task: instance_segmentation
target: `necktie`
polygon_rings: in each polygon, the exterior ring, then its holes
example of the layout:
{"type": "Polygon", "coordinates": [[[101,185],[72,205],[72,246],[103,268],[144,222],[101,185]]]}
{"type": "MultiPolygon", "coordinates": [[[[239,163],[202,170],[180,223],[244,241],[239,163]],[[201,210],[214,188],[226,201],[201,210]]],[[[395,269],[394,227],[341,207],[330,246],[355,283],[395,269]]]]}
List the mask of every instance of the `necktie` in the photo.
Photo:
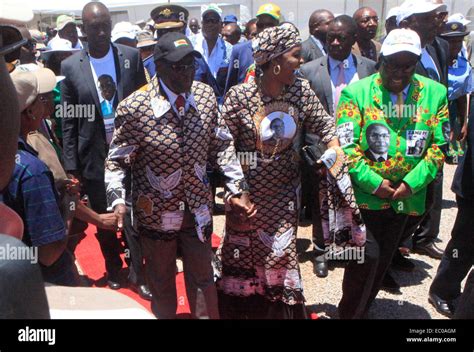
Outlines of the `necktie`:
{"type": "Polygon", "coordinates": [[[182,95],[178,95],[176,101],[175,100],[175,105],[177,112],[180,117],[183,117],[185,113],[185,104],[186,100],[185,99],[182,95]]]}
{"type": "Polygon", "coordinates": [[[399,92],[397,96],[396,106],[396,110],[397,116],[398,118],[402,118],[403,110],[404,99],[403,98],[403,92],[399,92]]]}
{"type": "Polygon", "coordinates": [[[336,85],[335,96],[335,100],[334,104],[335,108],[336,111],[339,101],[342,91],[347,85],[345,82],[344,67],[344,63],[342,62],[338,65],[339,71],[336,85]]]}

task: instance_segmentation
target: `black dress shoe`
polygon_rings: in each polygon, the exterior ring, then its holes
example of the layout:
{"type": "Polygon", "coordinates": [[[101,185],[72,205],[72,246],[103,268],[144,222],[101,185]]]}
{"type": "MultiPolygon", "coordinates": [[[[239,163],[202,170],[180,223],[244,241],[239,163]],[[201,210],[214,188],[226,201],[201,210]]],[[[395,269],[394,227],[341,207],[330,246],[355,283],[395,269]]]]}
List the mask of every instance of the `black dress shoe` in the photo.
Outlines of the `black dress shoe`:
{"type": "Polygon", "coordinates": [[[143,299],[150,301],[152,300],[152,295],[147,285],[138,285],[131,284],[130,287],[134,292],[138,293],[139,296],[143,299]]]}
{"type": "Polygon", "coordinates": [[[313,270],[315,275],[320,278],[324,278],[328,276],[328,264],[326,260],[324,259],[320,260],[318,256],[314,261],[314,265],[313,270]]]}
{"type": "Polygon", "coordinates": [[[408,272],[412,272],[415,268],[415,264],[411,261],[402,255],[399,250],[397,250],[392,260],[391,267],[392,269],[402,271],[408,272]]]}
{"type": "Polygon", "coordinates": [[[389,272],[387,272],[384,277],[382,283],[381,289],[392,294],[399,295],[403,294],[402,293],[400,289],[400,286],[395,280],[389,272]]]}
{"type": "Polygon", "coordinates": [[[111,279],[110,279],[108,280],[107,281],[107,285],[108,285],[110,289],[115,290],[117,290],[121,288],[121,287],[120,283],[111,279]]]}
{"type": "Polygon", "coordinates": [[[441,299],[440,297],[433,293],[429,293],[428,301],[434,306],[438,313],[439,313],[448,317],[452,317],[454,313],[454,307],[452,303],[452,302],[445,300],[441,299]]]}
{"type": "Polygon", "coordinates": [[[434,259],[441,259],[443,255],[444,252],[435,245],[434,242],[432,242],[425,244],[417,245],[413,248],[413,252],[418,254],[425,255],[426,255],[434,259]]]}
{"type": "Polygon", "coordinates": [[[120,274],[118,273],[107,273],[107,285],[113,290],[117,290],[121,288],[120,279],[120,274]]]}

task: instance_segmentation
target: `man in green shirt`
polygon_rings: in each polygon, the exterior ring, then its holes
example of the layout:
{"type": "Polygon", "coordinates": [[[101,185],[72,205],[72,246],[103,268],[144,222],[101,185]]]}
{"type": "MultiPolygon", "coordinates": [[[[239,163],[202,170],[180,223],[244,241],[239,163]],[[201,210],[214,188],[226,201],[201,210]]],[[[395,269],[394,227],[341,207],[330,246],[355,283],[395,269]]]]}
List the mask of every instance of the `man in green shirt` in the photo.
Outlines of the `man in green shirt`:
{"type": "Polygon", "coordinates": [[[443,148],[447,145],[442,128],[449,128],[446,89],[443,85],[414,73],[421,54],[420,40],[416,32],[406,29],[396,29],[388,35],[382,47],[380,72],[350,85],[343,90],[336,113],[338,134],[348,159],[350,173],[357,202],[367,227],[367,242],[363,264],[350,263],[345,272],[343,284],[343,296],[338,308],[341,318],[361,318],[366,316],[371,303],[378,293],[383,278],[397,249],[401,236],[413,217],[421,215],[425,212],[426,187],[433,181],[444,160],[443,148]]]}

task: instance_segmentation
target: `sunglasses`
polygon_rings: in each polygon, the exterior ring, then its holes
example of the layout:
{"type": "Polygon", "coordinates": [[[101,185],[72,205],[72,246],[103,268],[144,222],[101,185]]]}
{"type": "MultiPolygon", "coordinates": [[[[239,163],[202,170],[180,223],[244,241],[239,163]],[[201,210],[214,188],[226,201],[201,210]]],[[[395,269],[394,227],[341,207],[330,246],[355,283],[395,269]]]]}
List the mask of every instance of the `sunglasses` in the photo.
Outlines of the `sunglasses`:
{"type": "Polygon", "coordinates": [[[6,25],[0,25],[0,35],[2,38],[2,45],[0,48],[0,56],[5,56],[5,62],[12,62],[20,58],[21,47],[28,43],[28,41],[22,37],[20,31],[16,28],[12,26],[6,25]]]}
{"type": "Polygon", "coordinates": [[[190,64],[171,64],[171,67],[173,71],[180,72],[187,72],[187,71],[195,69],[196,67],[194,63],[190,64]]]}

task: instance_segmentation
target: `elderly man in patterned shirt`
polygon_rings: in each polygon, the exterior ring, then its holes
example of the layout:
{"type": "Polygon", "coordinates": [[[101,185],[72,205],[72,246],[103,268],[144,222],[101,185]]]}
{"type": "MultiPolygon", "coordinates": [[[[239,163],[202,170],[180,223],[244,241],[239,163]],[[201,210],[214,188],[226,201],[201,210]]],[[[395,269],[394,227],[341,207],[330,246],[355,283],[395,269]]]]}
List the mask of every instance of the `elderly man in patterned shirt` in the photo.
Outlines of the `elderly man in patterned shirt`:
{"type": "Polygon", "coordinates": [[[212,231],[212,194],[206,174],[206,163],[218,167],[226,178],[227,201],[241,218],[252,217],[256,208],[249,202],[246,184],[240,164],[236,157],[232,137],[219,114],[215,97],[211,87],[193,80],[195,67],[194,58],[201,55],[194,50],[188,38],[181,33],[171,32],[162,36],[157,43],[154,55],[157,74],[146,90],[137,91],[119,105],[117,109],[116,126],[106,166],[106,179],[108,183],[108,200],[118,217],[118,226],[122,227],[125,193],[123,183],[125,170],[132,169],[132,196],[133,212],[144,251],[146,277],[153,296],[152,309],[157,318],[175,318],[177,305],[175,285],[175,264],[177,248],[182,250],[186,288],[192,316],[196,317],[196,298],[198,289],[202,291],[207,307],[207,315],[211,318],[218,318],[217,301],[211,262],[212,254],[210,239],[212,231]]]}

